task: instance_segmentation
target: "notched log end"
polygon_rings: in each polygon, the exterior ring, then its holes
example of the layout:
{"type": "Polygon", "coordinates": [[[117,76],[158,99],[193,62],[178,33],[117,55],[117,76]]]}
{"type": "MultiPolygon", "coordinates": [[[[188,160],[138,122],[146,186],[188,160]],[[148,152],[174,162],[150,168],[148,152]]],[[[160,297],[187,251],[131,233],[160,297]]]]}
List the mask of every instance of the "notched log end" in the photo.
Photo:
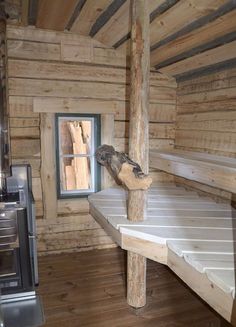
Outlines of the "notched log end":
{"type": "Polygon", "coordinates": [[[138,164],[133,161],[124,153],[115,151],[114,147],[106,144],[99,147],[96,152],[95,156],[98,162],[102,165],[106,167],[109,172],[115,180],[117,184],[125,186],[129,190],[147,190],[150,186],[152,182],[152,178],[142,172],[141,168],[138,164]]]}

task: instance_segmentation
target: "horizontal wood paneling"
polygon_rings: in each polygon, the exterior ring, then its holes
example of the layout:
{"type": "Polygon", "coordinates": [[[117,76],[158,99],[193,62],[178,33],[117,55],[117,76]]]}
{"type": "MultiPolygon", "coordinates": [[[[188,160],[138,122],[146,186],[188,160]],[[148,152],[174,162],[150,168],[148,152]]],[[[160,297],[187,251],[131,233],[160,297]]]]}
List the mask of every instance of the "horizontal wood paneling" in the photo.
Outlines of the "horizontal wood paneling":
{"type": "MultiPolygon", "coordinates": [[[[175,133],[174,126],[172,123],[166,124],[168,123],[150,123],[149,126],[149,138],[152,139],[158,139],[156,138],[165,139],[172,139],[175,137],[175,133]]],[[[124,138],[124,137],[128,138],[129,136],[129,124],[128,122],[116,121],[115,124],[115,137],[118,138],[124,138]]]]}
{"type": "Polygon", "coordinates": [[[25,97],[9,96],[9,116],[13,118],[21,118],[19,119],[26,118],[35,118],[39,119],[39,115],[38,113],[34,113],[33,108],[33,98],[31,97],[25,97]]]}
{"type": "MultiPolygon", "coordinates": [[[[79,81],[71,81],[45,80],[14,78],[9,78],[9,95],[22,96],[32,96],[37,97],[41,96],[50,97],[63,97],[86,98],[95,99],[118,100],[129,100],[129,88],[122,84],[113,84],[93,82],[86,83],[79,81]]],[[[176,93],[175,89],[164,87],[150,87],[150,102],[153,103],[162,102],[175,104],[176,99],[176,93]]]]}
{"type": "Polygon", "coordinates": [[[208,154],[202,155],[195,152],[181,150],[169,151],[162,151],[150,151],[150,166],[172,174],[178,176],[214,187],[225,190],[229,192],[236,193],[236,160],[232,159],[232,163],[229,163],[229,158],[215,156],[208,154]]]}
{"type": "Polygon", "coordinates": [[[114,114],[116,109],[116,101],[107,101],[104,99],[100,99],[82,98],[84,99],[66,97],[62,98],[56,97],[34,97],[33,104],[33,108],[34,112],[45,113],[70,113],[101,114],[105,114],[107,113],[114,114]]]}
{"type": "MultiPolygon", "coordinates": [[[[157,103],[159,104],[150,104],[149,107],[149,121],[152,122],[167,122],[174,123],[176,118],[176,108],[175,104],[157,103]]],[[[118,120],[129,120],[129,102],[117,102],[116,105],[116,113],[115,118],[118,120]]]]}
{"type": "MultiPolygon", "coordinates": [[[[92,39],[67,33],[55,32],[31,28],[8,28],[8,73],[9,107],[12,157],[15,162],[31,163],[33,171],[33,190],[36,201],[36,209],[38,229],[38,248],[40,253],[44,254],[48,252],[56,253],[105,247],[114,246],[113,242],[95,222],[89,214],[89,207],[87,199],[76,199],[56,200],[55,192],[55,185],[56,181],[50,168],[47,173],[48,160],[52,165],[52,158],[55,154],[55,146],[51,145],[47,151],[43,150],[53,141],[51,137],[42,138],[43,118],[45,114],[60,112],[77,113],[81,111],[89,113],[115,113],[115,145],[118,150],[124,150],[127,144],[129,113],[129,69],[126,64],[126,58],[113,49],[109,49],[92,39]],[[47,188],[50,179],[50,193],[41,190],[47,188]],[[51,204],[47,206],[48,199],[52,199],[51,204]]],[[[176,83],[174,79],[153,70],[150,81],[151,88],[150,121],[150,146],[156,148],[173,147],[176,97],[176,83]]],[[[166,181],[173,180],[172,176],[159,172],[151,171],[152,180],[166,181]]],[[[50,134],[51,125],[47,123],[47,134],[50,134]]]]}
{"type": "Polygon", "coordinates": [[[11,151],[12,157],[15,159],[17,159],[22,158],[20,159],[29,158],[40,158],[40,142],[39,138],[37,139],[31,139],[23,138],[21,139],[12,139],[11,142],[11,151]]]}
{"type": "Polygon", "coordinates": [[[15,128],[10,128],[10,132],[11,136],[12,139],[17,138],[21,138],[38,139],[39,137],[39,127],[27,127],[19,128],[13,127],[15,128]]]}
{"type": "MultiPolygon", "coordinates": [[[[236,82],[235,84],[236,69],[234,68],[203,76],[179,83],[178,88],[177,105],[176,132],[175,147],[186,150],[205,152],[236,158],[236,82]]],[[[220,190],[214,192],[207,188],[206,192],[221,196],[220,190]]],[[[205,186],[200,186],[196,183],[192,186],[204,190],[205,186]]]]}
{"type": "Polygon", "coordinates": [[[8,57],[23,58],[39,60],[60,60],[61,56],[61,49],[59,44],[35,42],[31,42],[23,40],[9,40],[7,41],[8,49],[8,57]]]}
{"type": "Polygon", "coordinates": [[[90,214],[85,215],[81,215],[75,214],[74,215],[66,216],[59,216],[55,219],[51,219],[49,227],[48,224],[47,220],[43,219],[37,221],[38,227],[37,229],[38,233],[47,233],[51,234],[56,233],[70,231],[74,231],[75,225],[76,225],[78,230],[93,229],[99,229],[100,226],[98,224],[93,218],[90,214]]]}
{"type": "Polygon", "coordinates": [[[38,234],[38,252],[46,252],[48,253],[58,251],[62,252],[75,249],[94,247],[107,244],[112,245],[114,244],[111,238],[106,234],[104,230],[100,228],[101,229],[90,229],[79,231],[68,231],[64,232],[54,233],[38,234]]]}
{"type": "Polygon", "coordinates": [[[102,47],[103,49],[108,47],[97,41],[87,37],[72,33],[68,32],[62,32],[43,29],[36,28],[32,26],[24,27],[7,26],[7,39],[20,40],[24,40],[43,43],[50,43],[59,44],[64,41],[72,43],[79,43],[83,42],[85,44],[89,44],[102,47]]]}
{"type": "Polygon", "coordinates": [[[220,151],[229,152],[235,155],[236,143],[236,133],[226,132],[221,133],[216,131],[202,131],[201,129],[197,131],[191,129],[191,126],[189,126],[189,130],[176,130],[176,140],[175,142],[176,146],[186,147],[200,149],[209,149],[215,151],[219,150],[220,151]]]}
{"type": "Polygon", "coordinates": [[[39,118],[32,118],[25,117],[21,118],[10,118],[10,127],[13,128],[25,128],[25,127],[29,128],[34,127],[38,127],[39,125],[39,118]]]}
{"type": "Polygon", "coordinates": [[[89,212],[89,204],[87,198],[80,198],[76,199],[62,199],[58,200],[57,205],[57,209],[58,215],[69,215],[77,213],[83,214],[89,212]]]}
{"type": "MultiPolygon", "coordinates": [[[[150,149],[172,149],[174,144],[174,139],[150,139],[149,146],[150,149]]],[[[114,145],[117,150],[117,151],[128,152],[128,147],[129,139],[127,138],[115,138],[115,145],[114,145]]]]}
{"type": "MultiPolygon", "coordinates": [[[[53,63],[54,62],[21,60],[9,59],[8,62],[8,77],[16,77],[57,80],[65,80],[82,81],[99,82],[120,84],[129,84],[130,80],[130,74],[129,70],[114,67],[112,68],[108,67],[94,66],[82,64],[71,64],[59,62],[53,63]]],[[[174,79],[160,73],[154,72],[150,72],[150,86],[162,86],[170,88],[172,86],[176,89],[176,83],[174,79]]]]}

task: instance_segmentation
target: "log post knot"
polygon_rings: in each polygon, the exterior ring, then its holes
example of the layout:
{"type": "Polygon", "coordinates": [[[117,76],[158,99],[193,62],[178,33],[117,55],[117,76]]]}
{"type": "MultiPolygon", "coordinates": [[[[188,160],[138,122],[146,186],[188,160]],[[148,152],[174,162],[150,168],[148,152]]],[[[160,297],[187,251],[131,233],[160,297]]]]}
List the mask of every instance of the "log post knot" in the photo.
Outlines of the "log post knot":
{"type": "Polygon", "coordinates": [[[140,165],[130,159],[126,153],[120,152],[115,151],[114,146],[104,144],[99,147],[96,151],[95,155],[96,159],[101,165],[106,167],[109,172],[115,180],[117,184],[125,186],[129,190],[147,190],[150,186],[152,182],[152,178],[142,172],[140,165]]]}

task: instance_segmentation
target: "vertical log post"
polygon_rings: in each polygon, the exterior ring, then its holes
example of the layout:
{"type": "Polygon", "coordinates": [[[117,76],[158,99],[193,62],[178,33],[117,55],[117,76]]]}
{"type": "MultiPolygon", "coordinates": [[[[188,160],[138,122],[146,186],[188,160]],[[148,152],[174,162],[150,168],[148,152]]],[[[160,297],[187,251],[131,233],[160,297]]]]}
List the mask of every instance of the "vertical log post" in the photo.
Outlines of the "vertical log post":
{"type": "MultiPolygon", "coordinates": [[[[144,173],[148,174],[148,170],[149,164],[148,160],[149,154],[149,132],[148,125],[149,85],[150,63],[149,17],[148,0],[131,0],[131,85],[130,108],[129,152],[129,157],[140,165],[144,173]]],[[[127,300],[129,305],[136,308],[143,307],[146,303],[146,258],[132,252],[128,251],[127,262],[127,300]]],[[[132,221],[141,221],[145,219],[146,203],[146,191],[138,190],[131,190],[128,196],[128,219],[132,221]]]]}

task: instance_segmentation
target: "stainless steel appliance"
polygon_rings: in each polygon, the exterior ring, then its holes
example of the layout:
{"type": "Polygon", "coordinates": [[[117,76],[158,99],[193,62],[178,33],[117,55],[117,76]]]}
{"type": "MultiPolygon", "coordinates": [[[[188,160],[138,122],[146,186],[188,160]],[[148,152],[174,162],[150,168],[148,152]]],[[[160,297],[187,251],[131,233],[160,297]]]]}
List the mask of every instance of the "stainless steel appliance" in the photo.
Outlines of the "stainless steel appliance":
{"type": "Polygon", "coordinates": [[[5,184],[5,189],[2,193],[0,204],[0,287],[1,293],[0,295],[1,307],[3,318],[2,326],[7,327],[26,327],[41,326],[44,320],[41,302],[34,289],[38,284],[38,270],[37,259],[36,236],[34,199],[32,193],[32,186],[31,169],[29,165],[12,165],[10,171],[10,176],[6,178],[5,184]]]}
{"type": "Polygon", "coordinates": [[[6,190],[4,198],[0,204],[2,208],[0,210],[0,276],[1,300],[5,301],[13,296],[17,297],[23,296],[27,296],[34,291],[34,286],[38,284],[38,272],[37,259],[36,238],[35,217],[34,202],[31,187],[31,170],[29,165],[16,165],[11,167],[11,176],[6,179],[6,190]]]}

